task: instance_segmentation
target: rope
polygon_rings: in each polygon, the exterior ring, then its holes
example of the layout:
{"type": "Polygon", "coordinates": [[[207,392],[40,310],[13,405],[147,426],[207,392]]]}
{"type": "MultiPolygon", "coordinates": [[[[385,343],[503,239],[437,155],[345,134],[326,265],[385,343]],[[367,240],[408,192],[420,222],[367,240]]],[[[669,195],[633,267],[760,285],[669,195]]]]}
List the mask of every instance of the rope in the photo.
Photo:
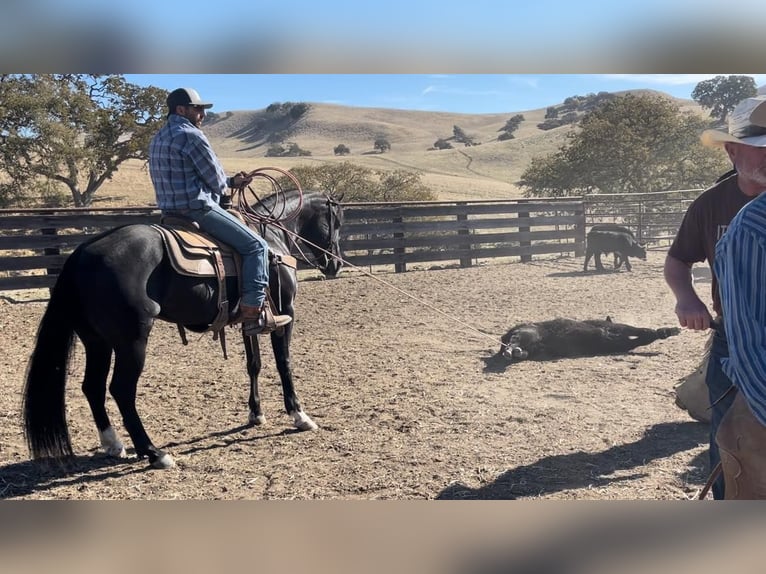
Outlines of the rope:
{"type": "Polygon", "coordinates": [[[497,345],[503,345],[501,340],[480,330],[472,325],[464,322],[447,313],[442,311],[426,301],[409,293],[404,290],[381,279],[375,276],[361,268],[331,254],[335,258],[341,260],[344,264],[357,270],[384,285],[393,289],[415,301],[428,308],[440,315],[458,324],[465,328],[474,332],[491,341],[497,345]]]}
{"type": "Polygon", "coordinates": [[[303,206],[303,191],[297,178],[289,171],[274,167],[266,167],[256,169],[249,173],[242,175],[247,178],[266,180],[270,185],[270,195],[274,195],[275,199],[272,207],[267,207],[255,191],[249,184],[238,188],[234,188],[232,194],[232,203],[246,222],[264,225],[274,225],[292,220],[298,217],[303,206]],[[298,202],[292,212],[287,213],[287,204],[284,193],[276,177],[267,172],[274,171],[288,178],[294,185],[298,193],[298,202]],[[253,205],[260,206],[261,212],[254,210],[253,205]],[[252,197],[248,199],[247,193],[252,197]]]}
{"type": "Polygon", "coordinates": [[[244,175],[249,178],[260,178],[269,182],[271,189],[271,195],[275,195],[276,199],[273,208],[266,207],[253,189],[249,185],[234,189],[232,195],[232,203],[237,200],[236,207],[246,222],[275,226],[293,238],[293,243],[297,246],[298,239],[361,273],[415,301],[438,314],[481,336],[501,345],[502,341],[442,311],[423,299],[419,298],[396,286],[351,263],[302,237],[298,234],[286,228],[282,223],[290,221],[298,216],[303,206],[303,191],[297,178],[289,171],[274,167],[263,167],[244,175]],[[295,186],[298,191],[299,199],[297,206],[291,213],[285,213],[286,203],[283,192],[276,177],[269,175],[268,171],[274,171],[288,178],[295,186]],[[245,189],[253,196],[255,202],[266,214],[256,212],[251,205],[246,196],[245,189]]]}
{"type": "Polygon", "coordinates": [[[306,239],[277,223],[275,226],[283,230],[289,235],[299,238],[300,240],[348,266],[413,300],[430,309],[440,315],[476,333],[498,345],[502,345],[502,341],[495,337],[486,333],[471,325],[460,320],[437,308],[428,302],[382,279],[334,254],[306,239]]]}

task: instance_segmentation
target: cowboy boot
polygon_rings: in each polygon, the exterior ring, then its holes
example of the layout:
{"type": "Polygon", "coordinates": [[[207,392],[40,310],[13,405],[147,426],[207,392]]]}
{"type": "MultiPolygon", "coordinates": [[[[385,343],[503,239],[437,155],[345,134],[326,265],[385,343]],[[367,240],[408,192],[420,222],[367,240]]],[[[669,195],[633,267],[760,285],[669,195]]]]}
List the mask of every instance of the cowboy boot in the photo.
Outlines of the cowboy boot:
{"type": "Polygon", "coordinates": [[[243,324],[243,333],[248,336],[270,333],[287,325],[292,321],[292,317],[288,315],[274,315],[268,302],[261,306],[240,305],[240,312],[238,318],[243,324]]]}

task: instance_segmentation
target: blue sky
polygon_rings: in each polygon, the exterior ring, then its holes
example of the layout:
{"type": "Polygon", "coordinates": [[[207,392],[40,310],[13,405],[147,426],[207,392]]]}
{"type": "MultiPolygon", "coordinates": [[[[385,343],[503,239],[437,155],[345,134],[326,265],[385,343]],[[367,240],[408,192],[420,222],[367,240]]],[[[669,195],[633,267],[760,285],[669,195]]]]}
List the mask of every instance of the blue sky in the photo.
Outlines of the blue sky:
{"type": "MultiPolygon", "coordinates": [[[[232,75],[210,74],[125,74],[128,81],[143,86],[151,85],[169,90],[179,87],[191,87],[197,90],[203,99],[214,102],[214,112],[261,109],[275,102],[301,102],[328,103],[351,106],[389,108],[474,114],[520,112],[560,103],[569,96],[643,88],[656,89],[677,97],[691,99],[691,94],[698,82],[711,78],[717,74],[651,74],[637,75],[615,74],[240,74],[232,75]]],[[[747,74],[752,76],[758,86],[766,83],[766,75],[747,74]]]]}

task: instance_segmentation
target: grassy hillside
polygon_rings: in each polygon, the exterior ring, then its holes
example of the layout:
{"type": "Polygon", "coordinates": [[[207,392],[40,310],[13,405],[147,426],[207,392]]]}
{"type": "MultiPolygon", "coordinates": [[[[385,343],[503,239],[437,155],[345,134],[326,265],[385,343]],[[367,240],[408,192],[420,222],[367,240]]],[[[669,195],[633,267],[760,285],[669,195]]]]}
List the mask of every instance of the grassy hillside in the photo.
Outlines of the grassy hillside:
{"type": "MultiPolygon", "coordinates": [[[[203,128],[227,171],[232,172],[272,166],[287,169],[296,165],[348,161],[376,169],[405,169],[420,172],[424,181],[440,199],[505,199],[521,196],[521,191],[515,184],[533,157],[551,154],[566,142],[566,135],[574,128],[566,126],[544,131],[536,127],[545,119],[546,108],[505,113],[476,115],[355,107],[310,103],[309,111],[286,129],[286,141],[296,143],[303,149],[311,152],[311,156],[286,158],[267,157],[269,128],[265,110],[248,110],[224,112],[206,121],[203,128]],[[437,139],[451,139],[455,124],[481,145],[466,147],[456,142],[453,149],[428,151],[437,139]],[[518,112],[526,118],[510,140],[498,141],[499,130],[518,112]],[[378,136],[385,136],[392,148],[384,153],[377,153],[372,146],[378,136]],[[351,154],[342,157],[334,155],[333,150],[340,143],[350,148],[351,154]]],[[[121,167],[117,175],[97,193],[98,205],[145,205],[154,203],[148,172],[141,162],[129,162],[121,167]]],[[[678,100],[684,109],[700,110],[692,100],[678,100]]]]}

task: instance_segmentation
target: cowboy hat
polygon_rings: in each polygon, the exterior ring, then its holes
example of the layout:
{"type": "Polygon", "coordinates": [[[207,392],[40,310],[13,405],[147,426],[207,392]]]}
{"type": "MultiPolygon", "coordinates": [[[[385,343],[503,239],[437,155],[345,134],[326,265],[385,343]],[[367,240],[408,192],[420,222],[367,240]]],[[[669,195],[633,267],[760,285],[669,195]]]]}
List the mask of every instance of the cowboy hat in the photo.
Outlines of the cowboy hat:
{"type": "MultiPolygon", "coordinates": [[[[766,126],[766,100],[764,99],[754,108],[750,116],[750,122],[758,126],[766,126]]],[[[766,98],[766,88],[763,92],[761,92],[759,88],[759,92],[764,94],[764,98],[766,98]]]]}
{"type": "Polygon", "coordinates": [[[172,113],[177,105],[190,105],[202,107],[204,109],[209,109],[214,105],[208,102],[202,101],[197,91],[191,88],[179,88],[172,91],[167,98],[167,104],[172,113]]]}
{"type": "Polygon", "coordinates": [[[700,137],[703,145],[711,147],[716,146],[722,146],[727,142],[737,143],[757,147],[766,147],[766,104],[766,95],[761,95],[743,100],[730,112],[728,120],[728,132],[717,130],[705,130],[700,137]]]}

